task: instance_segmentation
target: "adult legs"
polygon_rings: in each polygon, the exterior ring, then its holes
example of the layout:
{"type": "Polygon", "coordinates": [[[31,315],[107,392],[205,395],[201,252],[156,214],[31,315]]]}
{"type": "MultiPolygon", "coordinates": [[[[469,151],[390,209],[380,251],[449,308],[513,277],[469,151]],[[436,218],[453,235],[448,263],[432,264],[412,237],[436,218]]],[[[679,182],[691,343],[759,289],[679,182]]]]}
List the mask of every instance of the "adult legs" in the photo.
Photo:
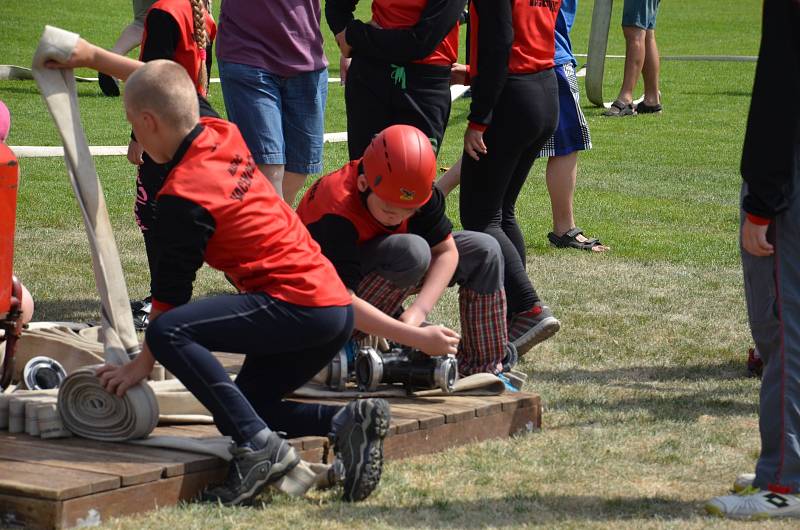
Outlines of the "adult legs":
{"type": "Polygon", "coordinates": [[[631,104],[633,100],[633,93],[644,65],[646,52],[646,30],[636,26],[623,26],[623,33],[626,44],[626,51],[623,82],[617,99],[627,104],[631,104]]]}
{"type": "Polygon", "coordinates": [[[645,55],[642,72],[644,83],[644,102],[646,105],[653,106],[660,104],[659,79],[660,73],[660,57],[656,42],[655,33],[655,29],[647,29],[645,39],[645,55]]]}
{"type": "Polygon", "coordinates": [[[391,107],[392,88],[389,69],[384,65],[356,56],[352,61],[348,71],[345,89],[349,158],[353,160],[360,158],[376,134],[392,124],[391,107]]]}
{"type": "Polygon", "coordinates": [[[562,235],[575,226],[573,207],[574,192],[576,185],[578,153],[577,151],[561,156],[552,156],[548,158],[546,172],[546,183],[551,203],[554,234],[562,235]]]}

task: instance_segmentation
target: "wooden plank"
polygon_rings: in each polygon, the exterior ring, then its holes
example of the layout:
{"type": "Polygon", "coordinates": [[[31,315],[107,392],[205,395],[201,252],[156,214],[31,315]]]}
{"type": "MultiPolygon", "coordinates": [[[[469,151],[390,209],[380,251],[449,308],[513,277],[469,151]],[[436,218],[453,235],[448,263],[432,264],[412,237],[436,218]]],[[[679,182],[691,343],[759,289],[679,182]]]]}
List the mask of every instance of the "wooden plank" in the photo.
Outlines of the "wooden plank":
{"type": "Polygon", "coordinates": [[[424,406],[425,409],[441,414],[445,417],[445,423],[455,423],[475,417],[474,407],[469,406],[465,407],[454,398],[447,399],[435,398],[393,398],[391,403],[401,405],[411,405],[424,406]]]}
{"type": "Polygon", "coordinates": [[[53,443],[47,444],[35,443],[30,440],[19,440],[13,441],[6,438],[0,444],[0,459],[39,464],[43,464],[54,467],[86,471],[118,476],[123,487],[158,480],[162,475],[164,470],[162,466],[128,455],[123,451],[110,452],[85,449],[79,451],[53,443]]]}
{"type": "Polygon", "coordinates": [[[47,500],[12,495],[0,494],[0,528],[50,529],[54,528],[61,511],[61,501],[47,500]]]}
{"type": "Polygon", "coordinates": [[[0,493],[54,500],[62,500],[119,488],[121,482],[118,476],[54,467],[41,464],[35,464],[5,460],[0,460],[0,493]]]}
{"type": "Polygon", "coordinates": [[[494,396],[458,396],[457,399],[462,402],[465,406],[469,406],[473,408],[477,417],[484,417],[502,412],[502,404],[493,400],[494,396]]]}
{"type": "Polygon", "coordinates": [[[424,405],[402,404],[391,404],[391,410],[393,415],[397,415],[402,418],[413,418],[419,421],[419,429],[430,429],[445,424],[445,416],[441,413],[425,408],[424,405]]]}
{"type": "Polygon", "coordinates": [[[439,452],[448,448],[473,442],[508,436],[525,428],[527,423],[531,422],[535,425],[540,424],[539,409],[534,406],[482,417],[478,417],[456,423],[445,424],[433,429],[425,429],[400,435],[389,437],[385,440],[384,449],[385,458],[393,459],[439,452]]]}
{"type": "Polygon", "coordinates": [[[115,517],[131,515],[148,511],[161,507],[174,505],[181,501],[193,499],[210,484],[219,483],[225,479],[226,469],[220,469],[189,474],[162,480],[151,483],[128,487],[89,496],[70,499],[64,502],[58,519],[52,527],[58,529],[75,527],[80,519],[85,519],[95,514],[101,523],[115,517]]]}
{"type": "Polygon", "coordinates": [[[408,433],[419,429],[419,422],[416,418],[410,417],[402,417],[402,415],[396,415],[393,410],[390,424],[389,435],[408,433]]]}

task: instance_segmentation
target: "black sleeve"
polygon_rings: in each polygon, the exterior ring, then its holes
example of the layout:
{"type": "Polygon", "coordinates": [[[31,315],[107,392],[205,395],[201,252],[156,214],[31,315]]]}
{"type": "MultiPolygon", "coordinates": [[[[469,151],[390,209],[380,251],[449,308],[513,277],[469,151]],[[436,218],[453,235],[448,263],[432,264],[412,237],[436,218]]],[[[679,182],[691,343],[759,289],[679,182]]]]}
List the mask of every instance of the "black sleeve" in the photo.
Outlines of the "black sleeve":
{"type": "Polygon", "coordinates": [[[358,244],[358,234],[354,225],[349,220],[337,215],[329,214],[324,216],[319,220],[307,226],[308,231],[321,248],[323,254],[333,265],[342,281],[348,289],[355,291],[363,277],[360,264],[358,244]]]}
{"type": "Polygon", "coordinates": [[[166,12],[158,9],[151,9],[148,14],[145,23],[147,34],[146,40],[143,44],[141,59],[144,63],[157,59],[165,59],[174,60],[175,53],[180,37],[180,30],[178,24],[172,16],[166,12]]]}
{"type": "Polygon", "coordinates": [[[159,253],[157,272],[154,283],[153,296],[156,300],[176,306],[187,303],[191,299],[193,283],[198,269],[203,265],[206,246],[215,230],[215,221],[206,209],[187,199],[170,195],[161,195],[157,201],[157,219],[154,225],[155,235],[159,253]]]}
{"type": "Polygon", "coordinates": [[[504,87],[508,72],[508,61],[514,38],[511,4],[510,0],[472,0],[471,9],[475,9],[479,19],[477,35],[471,36],[478,39],[477,75],[472,77],[471,86],[472,97],[469,118],[471,122],[486,125],[490,124],[492,111],[504,87]]]}
{"type": "Polygon", "coordinates": [[[793,174],[800,170],[800,60],[800,3],[787,0],[765,0],[763,8],[762,37],[744,143],[741,165],[742,178],[748,183],[748,193],[743,199],[742,207],[746,212],[762,217],[771,218],[787,209],[793,192],[793,174]]]}
{"type": "Polygon", "coordinates": [[[409,219],[408,228],[409,232],[423,237],[431,248],[444,241],[451,234],[453,226],[446,214],[446,205],[444,195],[438,187],[434,186],[431,198],[409,219]]]}
{"type": "Polygon", "coordinates": [[[213,107],[207,99],[198,93],[199,113],[200,117],[205,117],[222,118],[213,107]]]}
{"type": "Polygon", "coordinates": [[[466,0],[428,0],[419,20],[413,27],[404,29],[378,29],[359,20],[353,20],[348,23],[346,35],[348,44],[352,46],[355,54],[372,57],[388,62],[397,63],[406,63],[424,58],[431,54],[457,23],[463,11],[466,0]]]}
{"type": "Polygon", "coordinates": [[[327,22],[334,36],[344,30],[350,21],[354,19],[354,13],[358,0],[326,0],[325,5],[325,14],[327,22]]]}

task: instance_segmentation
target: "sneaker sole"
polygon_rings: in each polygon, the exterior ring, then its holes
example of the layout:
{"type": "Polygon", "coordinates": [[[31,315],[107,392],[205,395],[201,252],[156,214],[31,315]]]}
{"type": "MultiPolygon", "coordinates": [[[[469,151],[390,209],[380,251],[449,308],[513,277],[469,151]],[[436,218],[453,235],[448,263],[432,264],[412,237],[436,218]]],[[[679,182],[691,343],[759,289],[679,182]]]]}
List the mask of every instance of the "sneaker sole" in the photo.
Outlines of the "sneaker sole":
{"type": "MultiPolygon", "coordinates": [[[[351,453],[351,461],[357,462],[355,468],[346,471],[343,500],[348,501],[360,501],[365,499],[377,488],[382,474],[383,454],[383,440],[388,433],[391,415],[388,402],[382,399],[366,401],[364,405],[367,409],[360,411],[365,420],[359,424],[355,424],[353,429],[346,435],[347,447],[351,453]],[[347,477],[357,477],[351,482],[347,477]]],[[[341,454],[344,444],[344,436],[339,444],[341,454]]]]}
{"type": "Polygon", "coordinates": [[[554,317],[547,317],[534,327],[512,342],[517,349],[518,356],[521,357],[527,353],[532,347],[548,339],[560,330],[560,322],[554,317]]]}
{"type": "Polygon", "coordinates": [[[271,466],[269,470],[265,473],[260,473],[257,468],[251,471],[243,480],[243,483],[253,479],[252,474],[258,474],[263,475],[254,479],[256,480],[249,489],[232,500],[222,502],[223,506],[246,505],[252,503],[253,499],[260,493],[271,483],[277,481],[298,465],[301,459],[290,445],[290,449],[280,461],[271,466]]]}

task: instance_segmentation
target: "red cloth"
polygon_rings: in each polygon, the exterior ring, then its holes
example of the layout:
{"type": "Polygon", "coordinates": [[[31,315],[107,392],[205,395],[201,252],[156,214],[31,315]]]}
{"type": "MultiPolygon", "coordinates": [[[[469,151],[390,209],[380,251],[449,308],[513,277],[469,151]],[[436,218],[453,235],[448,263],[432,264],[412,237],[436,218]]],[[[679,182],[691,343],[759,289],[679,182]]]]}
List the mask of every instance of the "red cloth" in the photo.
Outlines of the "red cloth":
{"type": "Polygon", "coordinates": [[[194,140],[176,166],[168,175],[158,197],[173,195],[190,201],[204,208],[215,221],[215,230],[206,247],[205,260],[212,267],[225,272],[240,290],[246,292],[264,292],[275,298],[298,305],[310,307],[343,306],[351,304],[351,298],[330,262],[322,255],[319,247],[295,213],[275,192],[268,180],[257,168],[237,127],[231,123],[217,118],[200,118],[204,129],[194,140]]]}
{"type": "MultiPolygon", "coordinates": [[[[419,21],[421,13],[427,4],[427,0],[372,0],[372,18],[381,28],[390,29],[405,29],[413,26],[419,21]]],[[[459,28],[457,23],[444,39],[430,55],[419,61],[414,61],[415,63],[445,66],[450,66],[458,60],[459,28]]]]}

